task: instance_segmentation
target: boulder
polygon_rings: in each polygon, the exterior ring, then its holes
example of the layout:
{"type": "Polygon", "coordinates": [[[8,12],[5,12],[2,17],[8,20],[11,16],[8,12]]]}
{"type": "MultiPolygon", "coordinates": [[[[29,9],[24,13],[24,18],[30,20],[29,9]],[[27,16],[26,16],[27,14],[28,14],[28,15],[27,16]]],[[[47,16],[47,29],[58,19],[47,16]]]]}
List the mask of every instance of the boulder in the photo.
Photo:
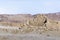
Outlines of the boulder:
{"type": "Polygon", "coordinates": [[[47,18],[42,14],[36,14],[38,15],[33,15],[33,19],[29,20],[29,24],[33,26],[40,26],[44,25],[47,21],[47,18]]]}

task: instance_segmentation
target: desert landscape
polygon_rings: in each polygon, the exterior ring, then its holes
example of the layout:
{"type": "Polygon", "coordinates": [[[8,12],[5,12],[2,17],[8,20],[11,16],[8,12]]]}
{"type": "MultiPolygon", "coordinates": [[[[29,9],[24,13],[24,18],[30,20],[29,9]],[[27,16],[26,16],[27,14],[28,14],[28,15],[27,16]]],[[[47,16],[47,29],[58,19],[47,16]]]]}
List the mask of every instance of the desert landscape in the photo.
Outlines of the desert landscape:
{"type": "Polygon", "coordinates": [[[41,14],[33,14],[35,15],[27,14],[0,14],[0,40],[60,40],[60,18],[59,20],[60,16],[60,12],[56,12],[58,13],[53,13],[43,14],[39,13],[41,14]]]}

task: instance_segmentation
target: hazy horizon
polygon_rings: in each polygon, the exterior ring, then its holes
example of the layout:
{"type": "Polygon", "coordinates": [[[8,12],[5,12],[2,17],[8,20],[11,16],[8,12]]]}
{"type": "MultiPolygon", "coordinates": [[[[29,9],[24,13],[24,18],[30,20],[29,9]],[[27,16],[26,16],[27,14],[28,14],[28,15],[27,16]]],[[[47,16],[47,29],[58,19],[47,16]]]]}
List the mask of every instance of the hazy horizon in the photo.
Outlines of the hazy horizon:
{"type": "Polygon", "coordinates": [[[14,14],[22,14],[20,13],[25,14],[30,14],[43,13],[51,13],[60,12],[60,0],[0,0],[0,14],[11,14],[9,13],[14,14]]]}

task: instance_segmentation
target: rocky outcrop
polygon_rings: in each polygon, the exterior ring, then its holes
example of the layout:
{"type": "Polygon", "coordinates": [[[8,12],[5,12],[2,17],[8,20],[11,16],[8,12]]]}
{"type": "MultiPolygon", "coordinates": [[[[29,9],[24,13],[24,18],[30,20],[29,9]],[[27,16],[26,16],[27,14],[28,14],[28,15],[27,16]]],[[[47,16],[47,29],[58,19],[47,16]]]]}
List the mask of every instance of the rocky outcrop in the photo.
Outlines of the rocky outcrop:
{"type": "Polygon", "coordinates": [[[29,21],[29,24],[33,26],[40,26],[44,25],[47,21],[47,18],[42,14],[36,14],[38,15],[33,15],[33,19],[29,21]]]}
{"type": "MultiPolygon", "coordinates": [[[[19,28],[15,30],[15,29],[10,30],[12,29],[5,29],[9,31],[8,32],[10,31],[12,33],[16,33],[14,34],[21,33],[28,33],[32,32],[37,33],[42,33],[48,31],[59,31],[60,29],[60,21],[53,20],[48,18],[46,15],[42,14],[37,14],[35,15],[28,15],[30,16],[24,15],[26,16],[22,15],[23,16],[19,15],[18,18],[16,15],[12,16],[14,15],[7,16],[9,17],[5,16],[6,17],[2,19],[8,18],[5,20],[7,21],[2,20],[4,21],[0,21],[0,25],[4,26],[8,27],[6,26],[13,27],[17,27],[19,28]],[[21,19],[21,17],[22,17],[22,18],[21,19]],[[9,19],[10,19],[10,20],[9,21],[9,19]]],[[[1,30],[3,30],[2,28],[1,30]]]]}

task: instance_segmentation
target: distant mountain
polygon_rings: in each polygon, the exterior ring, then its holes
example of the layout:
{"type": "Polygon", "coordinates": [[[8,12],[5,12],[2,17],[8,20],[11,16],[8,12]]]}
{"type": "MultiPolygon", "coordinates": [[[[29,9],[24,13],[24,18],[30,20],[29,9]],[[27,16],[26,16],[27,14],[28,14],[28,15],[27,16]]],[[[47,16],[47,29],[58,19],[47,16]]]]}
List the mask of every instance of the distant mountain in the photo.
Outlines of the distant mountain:
{"type": "Polygon", "coordinates": [[[56,12],[58,13],[51,13],[45,14],[47,17],[53,20],[57,20],[60,21],[60,12],[56,12]]]}
{"type": "Polygon", "coordinates": [[[28,14],[11,14],[13,15],[7,14],[0,14],[0,21],[11,22],[24,22],[29,19],[32,18],[32,15],[28,14]]]}
{"type": "MultiPolygon", "coordinates": [[[[27,22],[25,21],[30,20],[33,19],[36,15],[40,15],[38,14],[34,15],[28,14],[0,14],[0,21],[9,22],[14,22],[12,23],[16,22],[20,22],[18,23],[23,22],[27,22]]],[[[58,13],[54,13],[42,14],[48,17],[49,19],[56,20],[60,21],[60,12],[56,12],[58,13]]]]}

